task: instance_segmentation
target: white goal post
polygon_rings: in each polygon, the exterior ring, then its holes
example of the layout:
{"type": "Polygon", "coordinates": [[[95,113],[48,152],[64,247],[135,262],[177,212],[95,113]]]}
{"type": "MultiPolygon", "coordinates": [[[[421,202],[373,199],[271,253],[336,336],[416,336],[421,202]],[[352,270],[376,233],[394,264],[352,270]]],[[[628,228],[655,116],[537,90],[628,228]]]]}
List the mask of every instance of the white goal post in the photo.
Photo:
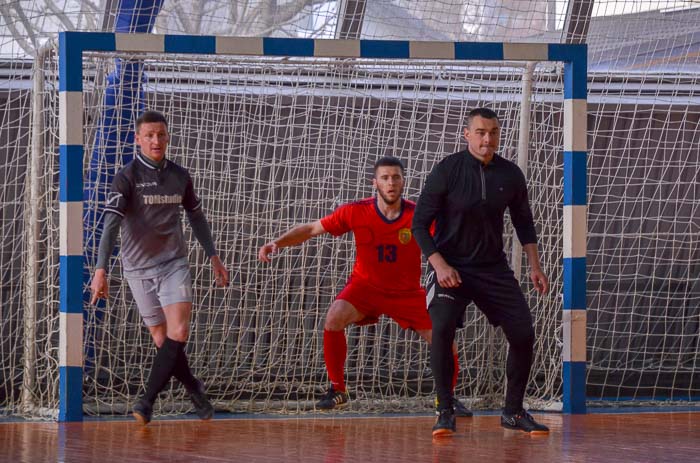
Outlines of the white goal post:
{"type": "MultiPolygon", "coordinates": [[[[214,63],[206,72],[208,81],[200,84],[203,95],[230,91],[219,87],[216,69],[232,66],[218,57],[257,57],[261,63],[286,57],[302,68],[315,59],[325,60],[339,72],[319,85],[319,91],[334,98],[344,99],[348,62],[376,70],[384,62],[438,62],[436,74],[468,61],[477,62],[488,73],[488,66],[516,62],[563,62],[562,125],[563,145],[556,149],[563,166],[561,189],[561,228],[560,241],[561,261],[553,263],[561,267],[561,300],[555,304],[562,312],[553,318],[561,321],[561,400],[563,413],[586,413],[586,303],[587,169],[587,45],[547,44],[294,39],[76,32],[64,32],[59,35],[59,221],[60,274],[59,381],[59,421],[80,421],[83,417],[85,280],[84,178],[86,167],[86,128],[91,122],[85,120],[84,56],[98,53],[142,59],[163,55],[212,58],[214,63]]],[[[304,182],[295,183],[274,167],[265,180],[258,177],[262,168],[270,170],[269,163],[252,152],[248,163],[239,162],[235,170],[219,162],[201,167],[231,177],[242,176],[226,188],[249,183],[264,184],[268,191],[237,211],[242,220],[230,224],[231,234],[257,227],[252,233],[273,233],[281,229],[270,226],[274,210],[264,222],[249,223],[242,219],[254,214],[266,197],[275,197],[278,205],[285,199],[296,202],[295,207],[304,209],[304,182]],[[274,191],[276,183],[287,191],[274,191]]],[[[277,389],[284,390],[298,386],[294,375],[275,376],[275,365],[267,364],[261,380],[276,384],[277,389]]],[[[265,332],[266,340],[259,341],[255,334],[260,322],[250,320],[251,338],[280,349],[293,349],[291,341],[282,337],[276,339],[265,332]]],[[[249,262],[253,249],[231,237],[231,250],[221,249],[235,260],[249,262]]],[[[277,286],[276,298],[294,297],[295,303],[302,303],[306,298],[286,280],[277,286]]],[[[357,159],[338,176],[353,176],[356,183],[363,179],[366,159],[357,159]]],[[[266,281],[250,282],[243,274],[246,267],[242,266],[234,273],[240,286],[265,288],[266,281]]],[[[165,81],[175,72],[197,74],[196,65],[188,64],[162,71],[165,81]]],[[[303,253],[281,257],[291,269],[306,262],[303,253]]],[[[282,323],[296,323],[299,331],[308,329],[309,320],[286,318],[282,323]]],[[[217,234],[218,209],[206,210],[217,234]]],[[[411,126],[419,131],[421,113],[411,115],[411,126]]],[[[298,81],[305,73],[287,73],[288,82],[298,81]]],[[[285,141],[269,138],[269,145],[283,149],[285,141]]],[[[217,196],[231,193],[213,188],[210,194],[215,204],[217,196]]],[[[218,358],[222,363],[235,358],[222,351],[218,358]]],[[[363,81],[362,91],[372,92],[372,81],[363,81]]],[[[280,98],[299,98],[299,105],[307,104],[303,97],[281,94],[280,98]]],[[[251,298],[253,294],[240,290],[235,298],[251,298]]],[[[372,137],[362,141],[362,148],[371,149],[372,137]]],[[[284,166],[293,160],[281,157],[276,165],[284,166]]],[[[228,139],[226,134],[216,133],[211,140],[228,139]]],[[[325,188],[332,189],[333,175],[329,174],[325,188]]],[[[417,95],[426,90],[418,82],[414,90],[417,95]]],[[[385,372],[385,365],[375,365],[373,372],[385,372]]],[[[244,113],[246,100],[234,103],[244,113]]],[[[325,164],[308,167],[316,171],[326,169],[325,164]]],[[[364,108],[371,125],[372,107],[364,108]]],[[[425,147],[433,150],[443,146],[426,143],[425,147]]],[[[343,119],[343,114],[331,114],[328,118],[343,119]]],[[[178,81],[168,80],[170,86],[177,89],[178,81]]],[[[268,147],[257,144],[258,153],[268,147]]],[[[420,165],[417,161],[408,163],[409,167],[420,165]]],[[[311,348],[321,350],[312,340],[311,348]]],[[[255,91],[264,92],[266,87],[262,86],[255,91]]],[[[435,151],[435,157],[447,154],[435,151]]],[[[194,139],[192,148],[200,147],[194,139]]],[[[246,124],[243,118],[235,124],[246,124]]],[[[325,269],[316,267],[319,274],[325,269]]]]}

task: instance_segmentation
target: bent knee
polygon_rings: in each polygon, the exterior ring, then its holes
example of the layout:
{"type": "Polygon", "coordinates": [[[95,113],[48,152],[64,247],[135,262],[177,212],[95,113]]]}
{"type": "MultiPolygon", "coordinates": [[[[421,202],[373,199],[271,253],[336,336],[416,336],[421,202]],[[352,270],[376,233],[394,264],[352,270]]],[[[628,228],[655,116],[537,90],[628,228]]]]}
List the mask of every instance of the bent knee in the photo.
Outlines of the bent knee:
{"type": "Polygon", "coordinates": [[[184,326],[173,327],[172,329],[168,328],[168,338],[178,342],[182,342],[183,343],[187,341],[189,334],[189,330],[187,326],[183,325],[184,326]]]}
{"type": "Polygon", "coordinates": [[[353,305],[346,301],[342,300],[336,300],[330,307],[327,313],[324,325],[324,329],[330,331],[341,331],[351,324],[359,321],[363,319],[364,315],[357,310],[353,305]]]}

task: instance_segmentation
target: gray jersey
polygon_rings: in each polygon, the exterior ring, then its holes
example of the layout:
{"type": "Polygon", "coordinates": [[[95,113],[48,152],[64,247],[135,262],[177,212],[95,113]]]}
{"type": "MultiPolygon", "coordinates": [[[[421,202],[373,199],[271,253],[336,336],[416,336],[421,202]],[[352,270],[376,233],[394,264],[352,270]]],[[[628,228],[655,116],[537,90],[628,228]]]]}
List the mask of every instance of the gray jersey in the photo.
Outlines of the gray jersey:
{"type": "Polygon", "coordinates": [[[195,194],[191,177],[187,171],[173,162],[166,159],[157,167],[149,160],[139,154],[119,172],[114,179],[105,210],[123,217],[121,228],[122,243],[121,250],[124,273],[145,277],[157,269],[159,265],[173,260],[187,258],[187,249],[181,224],[181,206],[186,210],[192,212],[201,208],[201,201],[195,194]]]}

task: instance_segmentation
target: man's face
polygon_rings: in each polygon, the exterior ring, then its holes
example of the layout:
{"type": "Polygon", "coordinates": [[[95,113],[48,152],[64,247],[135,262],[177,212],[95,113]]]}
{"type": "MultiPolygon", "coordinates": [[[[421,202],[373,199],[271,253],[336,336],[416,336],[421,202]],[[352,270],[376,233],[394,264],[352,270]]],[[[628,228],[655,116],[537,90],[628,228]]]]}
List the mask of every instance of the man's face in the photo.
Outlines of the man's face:
{"type": "Polygon", "coordinates": [[[158,162],[164,158],[169,140],[169,135],[166,123],[160,122],[146,123],[141,124],[135,135],[135,139],[143,154],[154,161],[158,162]]]}
{"type": "Polygon", "coordinates": [[[464,136],[468,144],[469,152],[476,158],[484,164],[488,164],[492,159],[499,146],[500,138],[500,129],[498,119],[487,119],[480,116],[474,116],[471,120],[469,126],[464,129],[464,136]]]}
{"type": "Polygon", "coordinates": [[[404,178],[400,167],[396,166],[381,166],[377,168],[373,181],[373,184],[379,195],[386,204],[391,205],[395,203],[401,199],[404,183],[404,178]]]}

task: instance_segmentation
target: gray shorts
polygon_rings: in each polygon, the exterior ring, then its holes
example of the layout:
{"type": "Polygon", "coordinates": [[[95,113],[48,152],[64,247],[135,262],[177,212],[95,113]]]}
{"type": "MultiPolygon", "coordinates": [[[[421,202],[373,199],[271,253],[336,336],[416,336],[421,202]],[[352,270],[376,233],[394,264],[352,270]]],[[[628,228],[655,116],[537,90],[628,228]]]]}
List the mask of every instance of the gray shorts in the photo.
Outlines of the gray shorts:
{"type": "Polygon", "coordinates": [[[145,325],[150,327],[162,324],[166,321],[163,307],[176,303],[185,302],[192,302],[192,285],[189,265],[178,265],[168,269],[165,272],[150,278],[141,279],[127,278],[127,281],[145,325]]]}

